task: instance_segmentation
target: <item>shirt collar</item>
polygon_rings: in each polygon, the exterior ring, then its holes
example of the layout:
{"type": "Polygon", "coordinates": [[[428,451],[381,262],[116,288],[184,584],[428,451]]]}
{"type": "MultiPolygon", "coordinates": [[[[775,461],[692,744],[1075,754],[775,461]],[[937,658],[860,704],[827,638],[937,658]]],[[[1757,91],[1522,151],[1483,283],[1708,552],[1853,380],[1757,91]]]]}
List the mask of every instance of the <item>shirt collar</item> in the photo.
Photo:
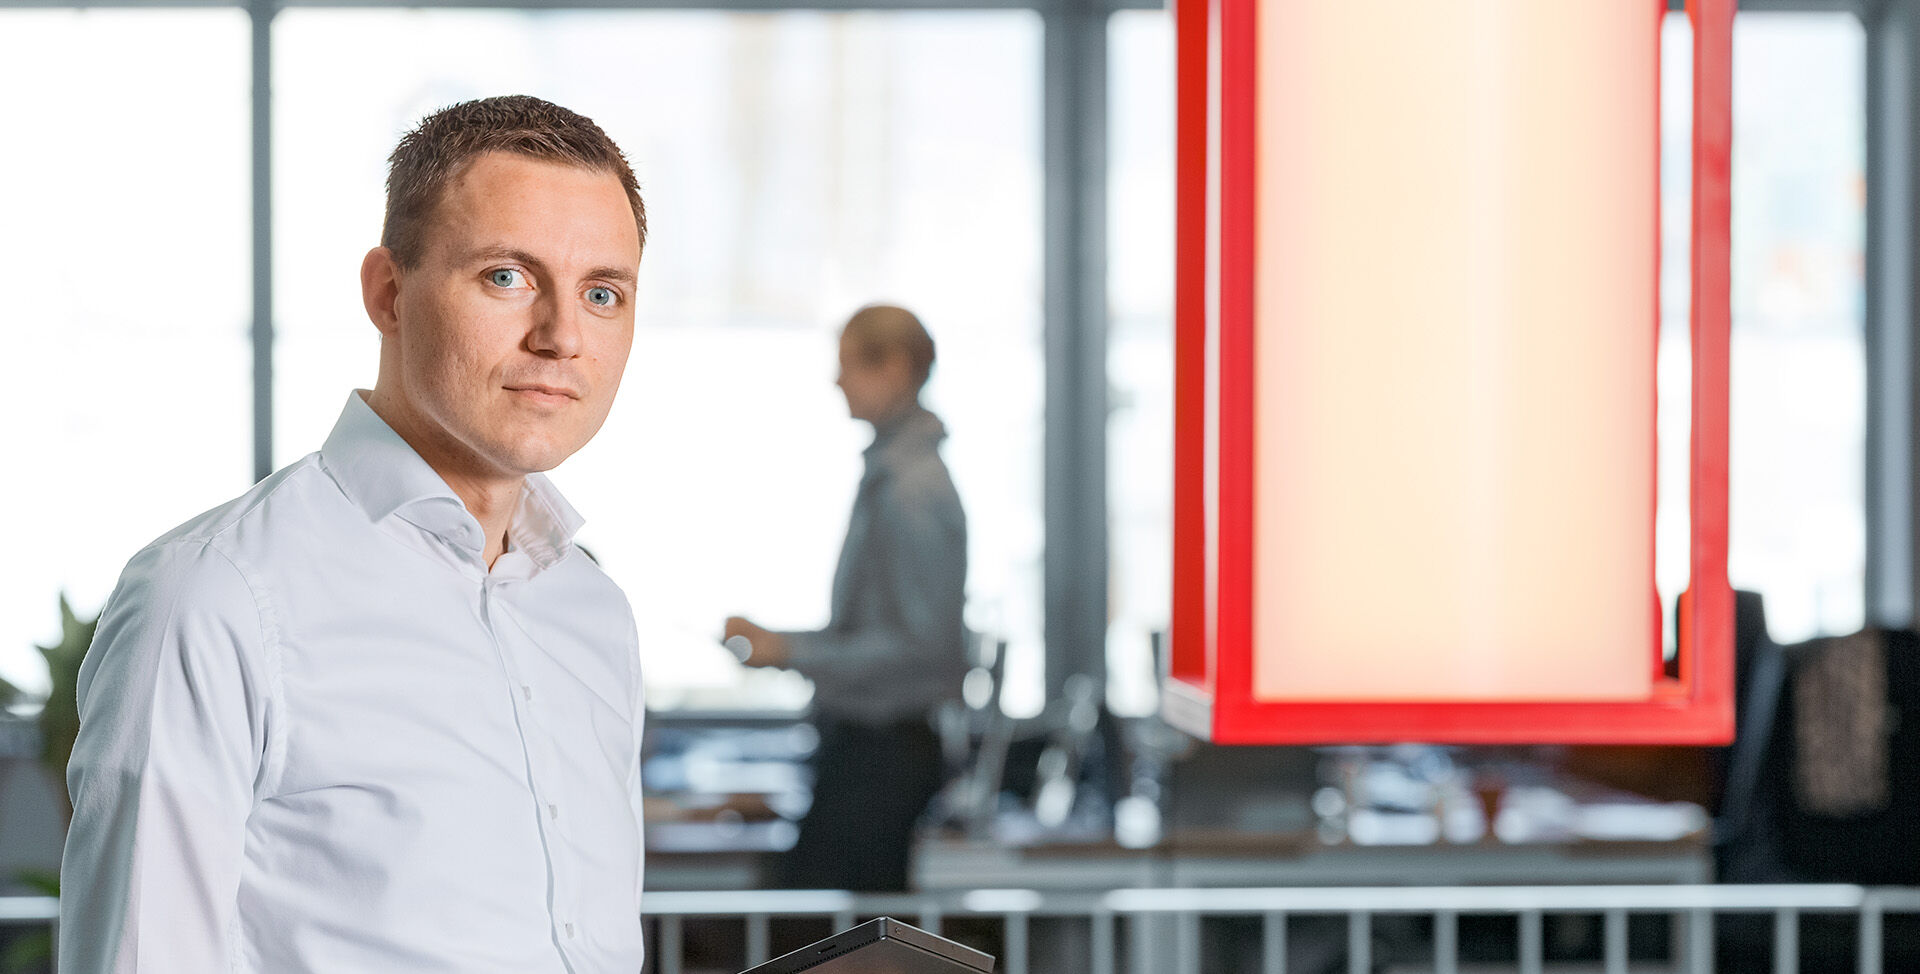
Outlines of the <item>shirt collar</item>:
{"type": "Polygon", "coordinates": [[[545,569],[558,562],[570,550],[573,538],[585,521],[544,474],[534,473],[527,475],[520,502],[508,530],[509,549],[525,553],[539,569],[545,569]]]}
{"type": "Polygon", "coordinates": [[[916,402],[876,426],[873,440],[863,452],[869,463],[883,462],[893,454],[903,452],[919,452],[936,446],[946,435],[944,424],[932,413],[916,402]]]}
{"type": "MultiPolygon", "coordinates": [[[[353,391],[321,451],[321,461],[347,496],[375,523],[395,515],[454,545],[479,553],[485,549],[479,525],[448,485],[366,402],[364,389],[353,391]]],[[[572,539],[585,521],[544,474],[528,474],[508,532],[509,550],[524,552],[540,569],[551,566],[569,550],[572,539]]]]}

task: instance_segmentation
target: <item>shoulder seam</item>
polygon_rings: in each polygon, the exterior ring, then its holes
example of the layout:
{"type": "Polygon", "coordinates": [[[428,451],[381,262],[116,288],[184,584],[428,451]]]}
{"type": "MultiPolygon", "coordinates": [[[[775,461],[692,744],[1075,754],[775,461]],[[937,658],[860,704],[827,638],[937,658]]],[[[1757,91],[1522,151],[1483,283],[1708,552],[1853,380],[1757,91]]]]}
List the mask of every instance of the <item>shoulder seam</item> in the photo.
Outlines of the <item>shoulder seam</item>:
{"type": "MultiPolygon", "coordinates": [[[[284,772],[285,745],[279,718],[285,711],[277,616],[269,599],[256,582],[254,573],[235,555],[214,542],[224,529],[213,537],[197,541],[208,551],[216,554],[231,567],[246,587],[254,604],[262,654],[261,667],[267,693],[267,721],[263,729],[264,747],[260,780],[256,787],[256,800],[277,791],[284,772]]],[[[189,543],[197,543],[191,539],[182,539],[189,543]]]]}
{"type": "Polygon", "coordinates": [[[303,467],[316,467],[316,453],[303,458],[273,475],[280,478],[279,482],[262,492],[243,508],[216,524],[190,534],[175,536],[163,536],[148,544],[143,550],[177,542],[202,542],[209,543],[229,532],[237,525],[255,512],[286,486],[303,467]]]}

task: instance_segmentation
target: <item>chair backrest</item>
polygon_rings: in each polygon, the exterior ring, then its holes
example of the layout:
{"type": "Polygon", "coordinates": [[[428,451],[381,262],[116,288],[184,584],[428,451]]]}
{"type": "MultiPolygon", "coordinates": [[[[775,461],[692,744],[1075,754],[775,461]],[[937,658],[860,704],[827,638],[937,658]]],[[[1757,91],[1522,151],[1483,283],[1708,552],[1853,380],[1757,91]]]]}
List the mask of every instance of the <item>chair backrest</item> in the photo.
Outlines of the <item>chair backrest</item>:
{"type": "Polygon", "coordinates": [[[1726,756],[1726,775],[1715,828],[1716,865],[1722,882],[1838,882],[1877,885],[1920,885],[1920,790],[1911,785],[1920,781],[1920,635],[1910,630],[1874,630],[1780,647],[1768,637],[1757,594],[1739,592],[1736,607],[1736,737],[1726,756]],[[1850,751],[1852,786],[1809,785],[1820,776],[1804,774],[1808,762],[1833,760],[1832,735],[1857,736],[1861,718],[1877,724],[1884,740],[1850,751]],[[1880,792],[1858,789],[1861,774],[1885,775],[1880,792]],[[1834,795],[1849,793],[1864,800],[1835,803],[1834,795]],[[1860,680],[1862,664],[1874,670],[1860,680]]]}
{"type": "Polygon", "coordinates": [[[1818,653],[1864,653],[1863,640],[1840,637],[1788,649],[1791,692],[1783,692],[1779,706],[1782,724],[1775,732],[1774,751],[1782,760],[1779,831],[1785,860],[1796,876],[1808,881],[1890,885],[1920,885],[1920,772],[1920,634],[1902,629],[1877,631],[1877,659],[1870,659],[1874,671],[1865,679],[1842,677],[1842,684],[1876,699],[1834,700],[1833,674],[1818,653]],[[1833,760],[1833,746],[1819,741],[1837,732],[1848,738],[1875,737],[1870,748],[1858,741],[1847,748],[1854,756],[1846,776],[1877,775],[1881,779],[1867,784],[1818,785],[1809,771],[1830,771],[1829,767],[1809,768],[1809,762],[1833,760]]]}

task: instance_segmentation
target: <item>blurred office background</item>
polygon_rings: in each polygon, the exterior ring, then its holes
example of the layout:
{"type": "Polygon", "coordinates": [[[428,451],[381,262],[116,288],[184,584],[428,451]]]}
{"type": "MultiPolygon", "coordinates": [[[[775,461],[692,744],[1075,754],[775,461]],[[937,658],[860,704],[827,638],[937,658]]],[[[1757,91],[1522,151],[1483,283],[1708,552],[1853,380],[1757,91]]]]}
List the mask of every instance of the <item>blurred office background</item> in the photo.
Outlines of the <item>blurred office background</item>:
{"type": "MultiPolygon", "coordinates": [[[[1136,0],[834,2],[606,0],[566,6],[0,2],[0,245],[11,418],[0,431],[9,556],[0,560],[0,676],[14,686],[11,769],[0,780],[0,870],[46,866],[60,827],[33,794],[33,717],[51,682],[38,646],[59,641],[61,593],[82,617],[96,613],[128,556],[149,539],[317,447],[351,387],[371,385],[378,342],[356,299],[356,263],[379,234],[385,156],[403,130],[434,107],[494,93],[536,93],[594,117],[630,154],[652,213],[632,362],[607,429],[555,477],[589,520],[581,536],[637,606],[656,748],[657,885],[708,888],[748,884],[804,800],[806,682],[785,672],[742,670],[713,641],[722,617],[747,610],[782,628],[820,625],[865,439],[833,388],[836,327],[860,304],[885,299],[917,310],[940,344],[928,402],[953,431],[945,452],[970,518],[968,623],[982,634],[982,682],[950,726],[962,765],[999,737],[1001,766],[927,831],[923,886],[1021,887],[1048,868],[1013,851],[1024,846],[1164,850],[1155,863],[1173,870],[1179,788],[1225,810],[1191,824],[1220,844],[1206,861],[1239,885],[1292,883],[1248,864],[1277,862],[1273,836],[1306,836],[1294,857],[1377,845],[1389,857],[1318,860],[1311,882],[1552,882],[1555,859],[1521,856],[1483,874],[1425,854],[1454,841],[1485,853],[1498,813],[1473,802],[1456,828],[1440,792],[1498,779],[1553,837],[1573,834],[1556,801],[1642,809],[1589,827],[1658,846],[1654,866],[1593,869],[1590,880],[1710,880],[1711,761],[1637,799],[1613,764],[1554,749],[1217,752],[1156,727],[1155,648],[1170,614],[1174,58],[1168,11],[1136,0]],[[1433,828],[1351,815],[1356,781],[1428,790],[1407,801],[1433,828]]],[[[1911,621],[1914,592],[1913,300],[1917,4],[1906,0],[1755,0],[1742,5],[1735,29],[1732,582],[1763,597],[1771,640],[1785,644],[1911,621]]],[[[1663,80],[1660,585],[1669,600],[1684,583],[1686,336],[1688,26],[1669,14],[1663,80]]],[[[1170,880],[1125,868],[1066,874],[1090,889],[1170,880]]],[[[1506,838],[1525,850],[1526,816],[1506,838]]]]}

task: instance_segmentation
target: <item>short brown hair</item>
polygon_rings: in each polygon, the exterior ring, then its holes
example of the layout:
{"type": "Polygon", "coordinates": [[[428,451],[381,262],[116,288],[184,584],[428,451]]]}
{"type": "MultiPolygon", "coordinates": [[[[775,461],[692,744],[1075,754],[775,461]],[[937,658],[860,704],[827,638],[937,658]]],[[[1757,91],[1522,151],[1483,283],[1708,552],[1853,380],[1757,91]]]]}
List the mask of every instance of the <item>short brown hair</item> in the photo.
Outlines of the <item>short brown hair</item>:
{"type": "Polygon", "coordinates": [[[525,95],[509,95],[462,102],[431,113],[401,139],[389,159],[386,211],[381,240],[402,267],[413,267],[422,255],[426,223],[449,184],[477,158],[489,152],[501,151],[615,175],[627,193],[644,251],[647,232],[645,209],[636,179],[622,151],[592,120],[545,100],[525,95]]]}
{"type": "Polygon", "coordinates": [[[843,334],[853,341],[863,359],[869,364],[878,364],[894,353],[905,354],[918,387],[924,387],[935,359],[935,347],[932,338],[916,315],[900,307],[881,304],[862,307],[845,324],[843,334]]]}

